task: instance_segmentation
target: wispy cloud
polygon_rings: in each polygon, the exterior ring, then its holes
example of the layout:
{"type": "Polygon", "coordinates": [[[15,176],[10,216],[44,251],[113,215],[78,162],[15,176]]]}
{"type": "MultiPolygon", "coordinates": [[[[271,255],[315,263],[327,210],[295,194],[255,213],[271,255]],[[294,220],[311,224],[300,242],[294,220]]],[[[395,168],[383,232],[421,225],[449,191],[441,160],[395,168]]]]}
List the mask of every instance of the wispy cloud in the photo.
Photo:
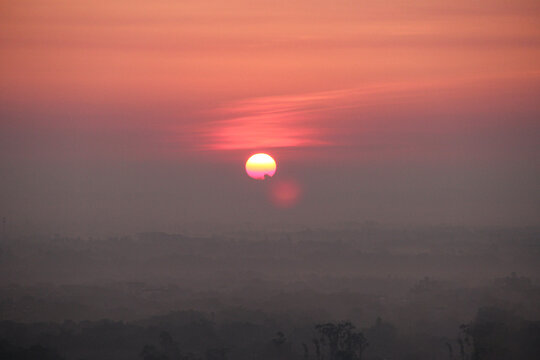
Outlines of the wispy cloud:
{"type": "Polygon", "coordinates": [[[357,108],[377,103],[380,96],[405,99],[415,95],[411,91],[415,89],[425,88],[429,84],[393,83],[386,83],[360,88],[318,92],[281,96],[251,98],[229,103],[212,111],[218,119],[205,124],[198,130],[202,137],[202,148],[208,150],[224,150],[245,149],[336,145],[329,138],[329,128],[334,128],[337,118],[332,121],[332,114],[341,109],[357,108]]]}
{"type": "Polygon", "coordinates": [[[207,124],[202,132],[204,148],[216,150],[227,150],[240,149],[308,146],[318,146],[328,144],[324,139],[321,129],[313,124],[318,112],[330,106],[332,102],[344,95],[339,92],[323,92],[299,95],[253,98],[231,103],[214,110],[219,119],[207,124]]]}
{"type": "Polygon", "coordinates": [[[251,98],[227,104],[213,111],[219,119],[206,124],[202,131],[203,139],[203,148],[213,150],[223,150],[244,149],[334,145],[329,139],[326,127],[331,126],[328,122],[328,115],[332,110],[362,106],[370,101],[370,95],[395,92],[401,85],[389,84],[366,87],[362,89],[350,89],[318,92],[281,96],[251,98]]]}
{"type": "Polygon", "coordinates": [[[366,116],[371,112],[360,109],[370,107],[375,109],[392,104],[422,103],[430,93],[444,91],[453,96],[458,96],[456,91],[472,92],[478,86],[486,86],[492,81],[537,77],[537,73],[525,72],[494,76],[470,76],[459,78],[444,78],[425,81],[388,82],[369,85],[358,88],[278,96],[249,98],[228,103],[211,111],[213,120],[198,125],[196,132],[200,135],[199,149],[212,150],[264,149],[271,148],[327,146],[345,145],[338,141],[348,138],[373,122],[366,116]]]}

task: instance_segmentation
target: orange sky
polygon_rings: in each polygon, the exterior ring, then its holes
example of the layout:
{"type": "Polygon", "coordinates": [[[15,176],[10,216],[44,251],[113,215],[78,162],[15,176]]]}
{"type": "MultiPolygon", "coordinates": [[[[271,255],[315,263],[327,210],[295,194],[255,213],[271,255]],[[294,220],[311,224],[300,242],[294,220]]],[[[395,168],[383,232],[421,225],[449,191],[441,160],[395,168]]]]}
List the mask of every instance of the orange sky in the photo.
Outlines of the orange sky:
{"type": "Polygon", "coordinates": [[[367,82],[426,79],[476,75],[495,76],[538,71],[539,7],[537,2],[455,1],[450,5],[434,5],[432,1],[388,1],[383,5],[363,6],[357,1],[305,1],[288,3],[239,1],[115,1],[111,2],[81,1],[3,1],[2,26],[2,57],[4,89],[10,84],[13,96],[22,95],[25,86],[32,86],[37,94],[45,98],[90,96],[93,101],[102,101],[110,95],[115,100],[138,98],[157,101],[192,94],[225,97],[299,92],[357,87],[367,82]],[[55,92],[47,96],[41,92],[52,87],[55,92]]]}
{"type": "MultiPolygon", "coordinates": [[[[356,1],[299,1],[285,2],[263,1],[119,1],[2,1],[0,45],[2,50],[0,95],[3,103],[40,108],[74,105],[111,106],[130,109],[134,106],[150,108],[163,113],[150,120],[153,126],[171,126],[182,131],[195,131],[177,108],[189,103],[189,118],[209,118],[196,112],[220,108],[228,108],[263,97],[283,100],[287,97],[303,97],[326,92],[356,92],[362,106],[384,103],[396,87],[403,92],[424,87],[445,89],[450,85],[464,95],[478,90],[468,88],[471,81],[513,83],[515,87],[524,82],[536,84],[540,72],[540,4],[536,1],[470,1],[436,2],[430,0],[370,2],[356,1]]],[[[284,119],[280,127],[293,122],[291,130],[298,144],[312,144],[314,140],[309,117],[300,120],[308,139],[296,138],[294,120],[284,119]]],[[[92,119],[89,127],[99,126],[100,119],[92,119]]],[[[84,121],[75,119],[58,119],[59,125],[67,121],[84,121]]],[[[217,118],[213,120],[232,121],[234,117],[217,118]]],[[[201,132],[210,131],[202,125],[201,132]]],[[[250,148],[253,141],[245,139],[250,148]]]]}
{"type": "MultiPolygon", "coordinates": [[[[116,147],[128,147],[135,158],[183,157],[190,152],[292,148],[347,147],[347,152],[367,158],[434,152],[433,148],[422,149],[414,133],[455,133],[488,127],[493,121],[494,131],[502,131],[492,115],[515,111],[516,106],[530,115],[512,119],[510,123],[528,133],[538,111],[540,64],[540,3],[536,1],[395,1],[376,2],[350,1],[150,1],[1,1],[0,102],[5,113],[1,124],[13,143],[5,149],[13,156],[58,156],[74,144],[61,145],[65,134],[76,133],[86,145],[79,155],[94,157],[123,157],[116,147]],[[44,153],[25,145],[25,139],[34,137],[43,142],[44,153]],[[375,154],[366,154],[365,145],[377,148],[375,154]],[[124,134],[118,145],[110,142],[120,133],[124,134]],[[401,150],[390,150],[396,143],[401,150]]],[[[440,149],[440,155],[452,153],[452,149],[440,149]]]]}
{"type": "Polygon", "coordinates": [[[250,152],[271,151],[284,161],[336,165],[337,160],[344,168],[368,163],[374,165],[406,163],[461,166],[492,164],[502,173],[515,164],[523,164],[525,178],[532,179],[538,175],[540,99],[540,2],[536,0],[376,1],[341,0],[261,1],[236,0],[156,1],[74,1],[1,1],[0,6],[0,158],[4,163],[109,162],[242,162],[250,152]]]}

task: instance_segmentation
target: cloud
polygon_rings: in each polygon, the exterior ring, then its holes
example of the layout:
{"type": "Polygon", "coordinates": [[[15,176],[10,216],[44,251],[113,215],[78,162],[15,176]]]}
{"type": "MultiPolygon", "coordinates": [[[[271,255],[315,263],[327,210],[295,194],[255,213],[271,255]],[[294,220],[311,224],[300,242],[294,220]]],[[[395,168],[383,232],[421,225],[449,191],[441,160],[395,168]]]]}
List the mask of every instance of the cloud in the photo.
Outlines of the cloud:
{"type": "Polygon", "coordinates": [[[214,150],[225,150],[259,148],[291,147],[306,146],[319,146],[329,144],[323,138],[322,128],[315,127],[313,123],[320,111],[339,96],[339,92],[321,92],[309,94],[255,98],[233,102],[213,111],[221,118],[211,122],[202,129],[203,148],[214,150]]]}
{"type": "Polygon", "coordinates": [[[349,89],[298,94],[294,95],[251,98],[229,103],[212,111],[219,118],[206,124],[199,129],[202,142],[202,148],[208,150],[224,150],[319,146],[335,145],[328,137],[329,129],[333,127],[331,119],[333,113],[339,109],[356,108],[368,105],[376,101],[375,97],[382,95],[387,96],[404,96],[404,91],[417,86],[410,84],[387,83],[376,85],[367,86],[357,89],[349,89]]]}
{"type": "Polygon", "coordinates": [[[359,134],[364,134],[362,146],[368,146],[374,142],[384,144],[389,132],[405,134],[430,132],[433,128],[448,129],[460,126],[457,122],[440,119],[426,119],[423,114],[419,119],[414,119],[414,114],[429,113],[431,107],[452,107],[456,101],[467,107],[474,106],[466,101],[471,94],[482,94],[490,87],[505,89],[509,80],[515,81],[525,78],[538,77],[536,73],[512,73],[504,76],[471,76],[460,78],[449,78],[368,84],[359,88],[306,93],[291,95],[249,98],[227,103],[210,111],[213,119],[196,125],[195,133],[199,135],[198,150],[232,150],[307,147],[343,146],[358,145],[356,140],[359,134]],[[388,120],[377,115],[383,109],[388,109],[392,115],[388,120]],[[436,100],[442,97],[445,101],[436,100]]]}

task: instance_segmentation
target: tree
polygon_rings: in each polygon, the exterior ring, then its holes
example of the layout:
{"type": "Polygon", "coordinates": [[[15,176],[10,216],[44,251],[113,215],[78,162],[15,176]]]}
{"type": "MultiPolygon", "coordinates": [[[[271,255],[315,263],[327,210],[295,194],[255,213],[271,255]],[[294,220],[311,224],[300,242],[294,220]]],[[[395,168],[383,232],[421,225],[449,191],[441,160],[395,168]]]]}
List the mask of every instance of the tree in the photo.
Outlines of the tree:
{"type": "Polygon", "coordinates": [[[315,328],[319,334],[319,338],[314,340],[316,348],[316,352],[318,355],[318,359],[322,359],[325,347],[328,355],[328,360],[359,360],[362,358],[362,354],[368,344],[363,334],[355,331],[355,326],[349,322],[341,322],[337,324],[329,323],[316,325],[315,328]]]}
{"type": "Polygon", "coordinates": [[[540,359],[540,322],[536,321],[528,321],[523,319],[510,311],[491,307],[488,307],[479,309],[475,319],[471,323],[463,325],[460,328],[463,335],[458,339],[460,350],[461,359],[468,360],[511,360],[516,359],[525,360],[540,359]]]}

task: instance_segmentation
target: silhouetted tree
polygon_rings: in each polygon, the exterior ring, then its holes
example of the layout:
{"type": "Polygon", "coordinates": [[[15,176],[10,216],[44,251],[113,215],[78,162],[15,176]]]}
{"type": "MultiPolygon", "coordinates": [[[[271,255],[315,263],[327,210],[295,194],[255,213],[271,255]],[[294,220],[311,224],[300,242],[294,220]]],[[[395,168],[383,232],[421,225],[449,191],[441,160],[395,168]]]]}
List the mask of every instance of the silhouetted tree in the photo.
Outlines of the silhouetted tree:
{"type": "Polygon", "coordinates": [[[463,360],[505,360],[518,359],[522,360],[529,359],[531,360],[540,358],[540,322],[534,321],[526,321],[509,311],[496,308],[480,308],[474,321],[460,327],[462,334],[459,340],[461,356],[463,360]]]}
{"type": "MultiPolygon", "coordinates": [[[[328,360],[359,360],[362,358],[362,354],[368,344],[364,336],[361,332],[355,332],[355,326],[349,322],[341,322],[337,324],[329,323],[316,325],[315,327],[319,334],[319,344],[323,345],[327,348],[328,360]]],[[[322,352],[321,352],[317,359],[321,359],[322,352]]]]}

